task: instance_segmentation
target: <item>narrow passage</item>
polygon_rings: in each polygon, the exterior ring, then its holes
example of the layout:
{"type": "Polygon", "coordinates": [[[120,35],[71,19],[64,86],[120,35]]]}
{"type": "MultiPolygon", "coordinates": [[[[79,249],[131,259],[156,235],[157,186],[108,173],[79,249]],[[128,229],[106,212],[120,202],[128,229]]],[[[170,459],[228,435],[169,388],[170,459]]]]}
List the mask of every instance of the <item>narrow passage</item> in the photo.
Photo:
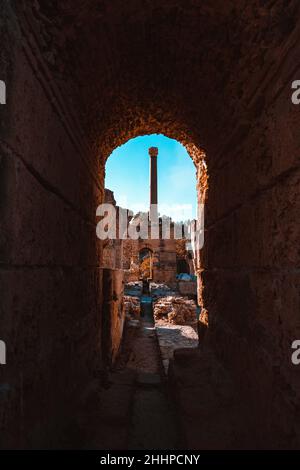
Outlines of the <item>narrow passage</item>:
{"type": "Polygon", "coordinates": [[[129,441],[129,449],[172,449],[176,448],[177,438],[177,427],[171,400],[168,397],[166,382],[162,366],[159,347],[153,320],[152,303],[151,297],[142,296],[141,301],[141,312],[140,327],[133,346],[134,356],[132,364],[136,364],[137,368],[137,374],[136,385],[133,402],[131,425],[129,441]]]}

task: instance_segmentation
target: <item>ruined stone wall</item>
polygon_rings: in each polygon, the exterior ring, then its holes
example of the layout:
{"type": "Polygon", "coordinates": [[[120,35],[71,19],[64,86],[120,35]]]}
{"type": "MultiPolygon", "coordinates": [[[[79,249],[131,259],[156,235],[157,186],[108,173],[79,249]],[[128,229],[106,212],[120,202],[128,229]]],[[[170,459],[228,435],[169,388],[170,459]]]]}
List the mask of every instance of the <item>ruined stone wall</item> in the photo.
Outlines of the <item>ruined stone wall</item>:
{"type": "Polygon", "coordinates": [[[299,127],[299,109],[291,103],[290,76],[300,76],[300,69],[296,59],[300,47],[293,48],[291,44],[299,44],[300,32],[299,23],[286,42],[279,43],[276,50],[269,50],[264,60],[265,64],[271,64],[270,54],[274,62],[263,82],[259,73],[254,79],[257,89],[252,95],[246,88],[247,117],[241,125],[236,118],[236,127],[218,152],[218,161],[209,166],[209,190],[206,215],[206,239],[202,261],[204,289],[204,303],[208,310],[209,325],[208,332],[209,338],[219,357],[233,372],[241,388],[249,398],[258,441],[266,447],[300,447],[300,431],[297,417],[300,409],[299,372],[291,362],[291,342],[300,335],[299,310],[300,305],[299,248],[300,233],[298,216],[300,209],[299,184],[300,180],[299,157],[300,140],[299,127]]]}
{"type": "Polygon", "coordinates": [[[95,236],[95,210],[102,197],[105,161],[115,147],[138,134],[163,133],[185,144],[199,171],[204,148],[209,179],[205,218],[205,246],[198,266],[199,286],[208,320],[206,339],[231,372],[237,388],[249,403],[260,446],[299,446],[299,372],[290,362],[290,344],[299,334],[299,108],[290,102],[291,80],[299,78],[299,2],[245,0],[142,2],[137,0],[104,2],[71,0],[62,2],[24,1],[1,3],[1,34],[4,38],[1,51],[1,73],[8,86],[8,104],[1,107],[1,334],[8,347],[8,365],[3,368],[2,384],[9,384],[1,396],[1,418],[8,446],[54,446],[63,434],[76,441],[80,409],[74,405],[83,402],[83,384],[90,384],[92,373],[100,363],[101,275],[98,266],[101,254],[95,236]],[[75,433],[63,433],[69,425],[75,433]],[[17,9],[18,22],[12,9],[17,9]]]}
{"type": "Polygon", "coordinates": [[[124,289],[124,283],[123,281],[124,275],[122,270],[114,269],[103,269],[103,301],[101,310],[102,316],[102,339],[101,337],[102,354],[103,360],[106,368],[110,368],[115,361],[118,355],[122,339],[125,319],[125,312],[123,299],[124,289]]]}
{"type": "Polygon", "coordinates": [[[95,237],[95,210],[101,198],[101,184],[97,178],[97,160],[91,161],[91,151],[83,145],[79,138],[71,116],[66,112],[60,90],[49,80],[50,70],[43,66],[43,59],[25,22],[21,32],[11,2],[0,2],[1,38],[6,38],[1,47],[0,73],[7,86],[7,104],[0,107],[1,119],[0,152],[0,313],[0,336],[7,344],[7,365],[1,366],[0,385],[0,447],[42,447],[69,446],[82,439],[80,432],[80,418],[101,363],[100,333],[101,327],[99,314],[101,295],[100,246],[95,237]]]}
{"type": "MultiPolygon", "coordinates": [[[[296,123],[298,110],[291,104],[288,77],[294,54],[290,54],[288,62],[282,55],[280,77],[270,77],[265,106],[253,115],[243,140],[223,151],[219,164],[210,170],[209,211],[206,221],[206,243],[204,251],[204,282],[205,304],[208,308],[211,342],[217,345],[216,350],[221,358],[236,371],[240,385],[250,398],[249,403],[256,403],[254,416],[260,440],[273,448],[278,445],[295,446],[300,445],[299,426],[296,417],[300,409],[299,376],[297,369],[291,362],[291,342],[300,335],[299,310],[300,312],[299,244],[300,236],[298,215],[300,211],[299,184],[300,180],[299,161],[300,135],[296,123]],[[274,436],[274,430],[280,430],[280,438],[274,436]],[[280,440],[283,436],[286,440],[283,445],[280,440]]],[[[296,76],[300,76],[299,68],[296,76]]]]}
{"type": "Polygon", "coordinates": [[[107,239],[103,241],[102,248],[102,255],[101,264],[104,268],[117,269],[123,269],[123,239],[119,238],[119,208],[116,204],[113,192],[105,187],[105,191],[104,202],[107,204],[111,204],[115,207],[116,213],[116,238],[112,239],[107,239]]]}
{"type": "MultiPolygon", "coordinates": [[[[127,249],[128,257],[133,260],[133,265],[131,265],[131,270],[125,274],[127,282],[132,281],[139,280],[140,276],[139,267],[139,252],[146,247],[152,251],[152,278],[153,282],[164,283],[174,287],[176,283],[177,266],[176,261],[176,252],[174,239],[167,240],[155,239],[149,239],[145,240],[142,239],[138,240],[128,240],[125,242],[127,247],[131,249],[127,249]]],[[[128,267],[128,258],[125,262],[128,267]]]]}
{"type": "Polygon", "coordinates": [[[197,282],[195,281],[178,281],[178,290],[181,295],[185,295],[196,296],[197,288],[197,282]]]}

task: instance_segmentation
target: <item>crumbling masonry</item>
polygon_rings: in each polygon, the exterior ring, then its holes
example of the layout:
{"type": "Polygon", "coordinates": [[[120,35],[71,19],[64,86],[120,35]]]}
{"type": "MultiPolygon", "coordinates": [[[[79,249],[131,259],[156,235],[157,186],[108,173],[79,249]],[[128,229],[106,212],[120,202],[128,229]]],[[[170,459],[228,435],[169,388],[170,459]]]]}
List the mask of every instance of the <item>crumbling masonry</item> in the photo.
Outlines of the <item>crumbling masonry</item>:
{"type": "MultiPolygon", "coordinates": [[[[115,0],[108,2],[92,0],[34,1],[1,1],[1,33],[0,77],[6,84],[6,104],[0,106],[0,303],[0,335],[7,345],[7,364],[0,367],[0,409],[1,447],[49,448],[81,446],[88,409],[103,385],[107,361],[105,311],[114,296],[109,272],[101,269],[102,245],[96,237],[96,208],[104,199],[105,162],[113,149],[135,136],[151,133],[162,133],[184,144],[198,169],[198,197],[206,200],[206,228],[204,249],[198,255],[199,291],[204,314],[201,323],[205,343],[232,375],[239,400],[247,404],[253,427],[256,447],[300,448],[300,374],[290,359],[292,341],[300,337],[299,168],[299,108],[291,102],[291,80],[299,79],[300,7],[298,0],[161,1],[115,0]],[[204,154],[209,180],[209,192],[202,171],[204,154]]],[[[193,423],[193,437],[201,449],[205,435],[199,430],[203,422],[193,423]]],[[[203,400],[199,386],[199,404],[203,400]]]]}

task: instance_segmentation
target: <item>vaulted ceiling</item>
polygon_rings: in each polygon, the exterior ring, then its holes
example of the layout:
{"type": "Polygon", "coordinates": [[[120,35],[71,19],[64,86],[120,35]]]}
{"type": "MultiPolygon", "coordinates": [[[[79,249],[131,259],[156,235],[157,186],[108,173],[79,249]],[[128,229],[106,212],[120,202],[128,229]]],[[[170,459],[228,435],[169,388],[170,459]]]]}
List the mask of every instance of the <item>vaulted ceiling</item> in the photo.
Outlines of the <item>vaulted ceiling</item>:
{"type": "Polygon", "coordinates": [[[193,143],[217,153],[216,134],[218,143],[228,136],[228,127],[234,129],[238,123],[243,129],[258,112],[263,104],[262,96],[255,96],[258,85],[264,90],[266,76],[271,72],[284,48],[284,40],[295,26],[295,16],[299,8],[299,2],[292,0],[249,1],[245,0],[150,0],[109,1],[89,0],[50,1],[36,0],[28,5],[27,1],[17,2],[17,7],[38,40],[38,46],[65,100],[91,144],[106,157],[115,146],[136,135],[151,132],[162,132],[175,137],[185,143],[193,143]]]}

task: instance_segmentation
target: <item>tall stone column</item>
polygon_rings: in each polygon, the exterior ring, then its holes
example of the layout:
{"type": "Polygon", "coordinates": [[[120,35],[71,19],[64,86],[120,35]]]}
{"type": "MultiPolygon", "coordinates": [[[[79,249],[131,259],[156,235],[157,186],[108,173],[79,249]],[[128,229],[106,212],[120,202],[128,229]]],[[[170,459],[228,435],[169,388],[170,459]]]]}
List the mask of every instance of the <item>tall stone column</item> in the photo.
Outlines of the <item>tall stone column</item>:
{"type": "Polygon", "coordinates": [[[157,173],[157,164],[158,148],[156,147],[151,147],[150,149],[149,147],[150,163],[150,217],[153,221],[153,217],[156,219],[158,215],[157,205],[158,203],[158,196],[157,173]]]}

